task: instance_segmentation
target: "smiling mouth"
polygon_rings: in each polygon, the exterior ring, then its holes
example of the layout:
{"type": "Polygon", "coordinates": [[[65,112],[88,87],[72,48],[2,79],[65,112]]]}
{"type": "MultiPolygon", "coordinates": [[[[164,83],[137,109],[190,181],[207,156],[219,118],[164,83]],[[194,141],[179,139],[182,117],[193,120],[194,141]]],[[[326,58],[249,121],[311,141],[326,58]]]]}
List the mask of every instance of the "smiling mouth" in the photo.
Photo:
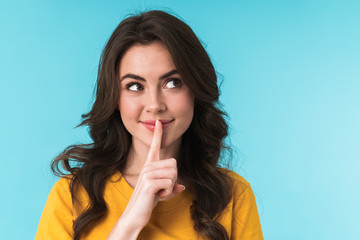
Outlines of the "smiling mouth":
{"type": "MultiPolygon", "coordinates": [[[[144,121],[140,121],[142,125],[146,128],[151,131],[154,131],[155,127],[156,120],[148,120],[144,121]]],[[[162,124],[164,131],[174,120],[175,119],[168,120],[159,119],[159,120],[162,124]]]]}

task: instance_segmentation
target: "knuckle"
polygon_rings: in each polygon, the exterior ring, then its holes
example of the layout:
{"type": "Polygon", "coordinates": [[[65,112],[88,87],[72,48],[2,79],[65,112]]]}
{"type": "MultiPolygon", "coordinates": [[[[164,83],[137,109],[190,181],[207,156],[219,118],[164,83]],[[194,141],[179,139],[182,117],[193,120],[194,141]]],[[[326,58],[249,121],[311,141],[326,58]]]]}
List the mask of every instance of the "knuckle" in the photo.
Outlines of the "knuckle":
{"type": "Polygon", "coordinates": [[[151,179],[151,175],[150,172],[144,172],[146,173],[142,173],[144,174],[142,175],[144,180],[150,181],[149,180],[151,179]]]}
{"type": "Polygon", "coordinates": [[[172,169],[171,172],[171,174],[172,178],[176,178],[177,176],[177,170],[176,169],[172,169]]]}
{"type": "Polygon", "coordinates": [[[172,166],[172,167],[176,167],[177,165],[177,160],[174,158],[170,158],[172,159],[169,159],[172,166]]]}
{"type": "Polygon", "coordinates": [[[173,182],[172,179],[166,179],[166,184],[169,186],[171,186],[173,182]]]}

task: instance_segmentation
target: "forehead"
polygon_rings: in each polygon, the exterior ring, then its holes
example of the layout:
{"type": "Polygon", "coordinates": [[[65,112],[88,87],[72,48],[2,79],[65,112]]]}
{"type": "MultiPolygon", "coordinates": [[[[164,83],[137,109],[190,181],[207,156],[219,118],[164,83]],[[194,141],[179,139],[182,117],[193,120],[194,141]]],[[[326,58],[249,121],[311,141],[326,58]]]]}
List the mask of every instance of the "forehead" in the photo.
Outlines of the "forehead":
{"type": "Polygon", "coordinates": [[[141,44],[137,44],[131,47],[126,51],[119,64],[119,73],[120,77],[126,74],[130,73],[142,75],[144,76],[161,75],[168,71],[176,69],[175,65],[171,56],[167,49],[162,43],[158,42],[154,42],[146,45],[141,44]]]}

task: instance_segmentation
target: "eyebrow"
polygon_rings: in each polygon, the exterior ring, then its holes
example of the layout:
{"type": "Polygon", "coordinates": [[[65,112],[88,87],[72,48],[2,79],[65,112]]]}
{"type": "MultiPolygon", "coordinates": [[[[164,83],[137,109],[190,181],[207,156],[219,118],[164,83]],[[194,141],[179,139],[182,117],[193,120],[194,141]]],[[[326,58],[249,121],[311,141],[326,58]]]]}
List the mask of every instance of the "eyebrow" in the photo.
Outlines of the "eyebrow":
{"type": "MultiPolygon", "coordinates": [[[[120,81],[124,80],[126,78],[131,78],[142,81],[147,81],[144,78],[138,75],[129,73],[130,74],[127,74],[122,77],[121,77],[120,81]]],[[[175,69],[173,70],[172,70],[167,73],[163,74],[160,78],[160,80],[162,80],[171,76],[178,73],[179,72],[175,69]]]]}

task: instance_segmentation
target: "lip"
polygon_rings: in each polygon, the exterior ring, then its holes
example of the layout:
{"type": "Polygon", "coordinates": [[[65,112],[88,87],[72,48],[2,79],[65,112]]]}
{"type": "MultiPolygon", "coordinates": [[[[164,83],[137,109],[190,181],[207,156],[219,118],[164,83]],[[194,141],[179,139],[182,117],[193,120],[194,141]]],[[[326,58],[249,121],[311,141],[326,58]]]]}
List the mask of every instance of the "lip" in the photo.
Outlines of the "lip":
{"type": "MultiPolygon", "coordinates": [[[[155,127],[156,120],[143,120],[145,121],[140,121],[141,124],[146,128],[151,131],[154,131],[155,127]]],[[[171,120],[165,119],[157,119],[162,123],[163,129],[164,130],[175,120],[173,119],[169,119],[171,120]]]]}

